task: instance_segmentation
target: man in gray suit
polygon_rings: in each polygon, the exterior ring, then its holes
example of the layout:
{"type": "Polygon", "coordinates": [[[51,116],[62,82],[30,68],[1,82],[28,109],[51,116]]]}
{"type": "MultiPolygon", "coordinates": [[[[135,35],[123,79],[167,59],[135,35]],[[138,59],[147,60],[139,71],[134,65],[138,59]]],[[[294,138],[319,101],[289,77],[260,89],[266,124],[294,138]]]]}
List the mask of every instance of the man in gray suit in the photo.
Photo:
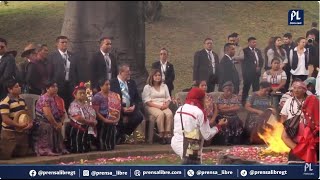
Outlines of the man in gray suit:
{"type": "Polygon", "coordinates": [[[79,84],[81,81],[79,77],[81,77],[80,74],[80,64],[81,63],[77,62],[77,59],[74,54],[69,51],[68,50],[68,38],[65,36],[59,36],[56,38],[56,42],[57,50],[51,53],[48,57],[49,62],[52,64],[53,70],[52,74],[50,75],[49,76],[49,80],[56,82],[58,85],[58,95],[64,99],[66,108],[67,110],[73,98],[72,97],[72,93],[75,86],[79,84]]]}

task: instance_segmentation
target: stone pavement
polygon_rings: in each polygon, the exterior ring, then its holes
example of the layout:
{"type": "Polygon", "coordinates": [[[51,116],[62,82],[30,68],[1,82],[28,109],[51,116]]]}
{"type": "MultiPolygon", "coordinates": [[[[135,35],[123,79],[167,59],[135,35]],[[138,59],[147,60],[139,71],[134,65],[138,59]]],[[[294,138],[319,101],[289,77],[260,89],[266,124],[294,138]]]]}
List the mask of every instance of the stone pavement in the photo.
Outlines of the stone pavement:
{"type": "MultiPolygon", "coordinates": [[[[57,164],[61,162],[65,162],[80,161],[81,159],[88,160],[94,160],[100,158],[124,157],[133,156],[139,156],[152,155],[159,154],[174,153],[170,145],[148,144],[124,144],[122,145],[117,145],[115,150],[111,151],[95,151],[87,153],[79,154],[72,154],[57,156],[40,156],[42,157],[33,156],[20,158],[16,158],[9,160],[0,160],[0,164],[57,164]]],[[[204,152],[213,151],[219,151],[231,148],[231,146],[212,146],[204,148],[204,152]]]]}

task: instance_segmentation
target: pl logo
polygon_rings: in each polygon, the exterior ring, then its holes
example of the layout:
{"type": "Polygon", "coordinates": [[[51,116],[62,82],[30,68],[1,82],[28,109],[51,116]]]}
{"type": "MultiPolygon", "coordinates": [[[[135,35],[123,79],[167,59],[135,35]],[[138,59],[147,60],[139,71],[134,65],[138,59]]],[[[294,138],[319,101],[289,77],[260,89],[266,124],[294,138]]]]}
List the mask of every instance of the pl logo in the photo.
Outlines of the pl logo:
{"type": "Polygon", "coordinates": [[[288,13],[288,25],[304,25],[304,10],[289,10],[288,13]]]}
{"type": "Polygon", "coordinates": [[[314,175],[313,168],[312,169],[312,164],[310,163],[305,163],[304,168],[304,173],[302,174],[307,175],[314,175]]]}

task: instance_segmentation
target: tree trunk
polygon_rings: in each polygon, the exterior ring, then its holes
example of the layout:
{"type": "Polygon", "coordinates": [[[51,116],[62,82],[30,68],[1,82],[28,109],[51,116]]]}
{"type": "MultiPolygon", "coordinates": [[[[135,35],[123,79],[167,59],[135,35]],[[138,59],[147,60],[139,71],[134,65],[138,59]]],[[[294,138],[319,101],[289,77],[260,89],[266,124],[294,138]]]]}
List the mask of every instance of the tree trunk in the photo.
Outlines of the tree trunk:
{"type": "Polygon", "coordinates": [[[144,5],[144,10],[145,18],[146,22],[150,22],[150,23],[152,22],[159,21],[160,17],[161,17],[161,13],[162,5],[160,1],[143,1],[144,5]]]}
{"type": "Polygon", "coordinates": [[[83,75],[82,80],[89,80],[89,70],[88,66],[89,60],[93,53],[99,51],[99,38],[106,36],[111,38],[113,48],[112,52],[118,59],[118,63],[127,63],[130,65],[132,73],[132,79],[136,81],[139,90],[141,91],[146,81],[148,74],[145,65],[145,35],[144,12],[143,1],[132,1],[128,2],[118,1],[68,1],[66,7],[64,20],[61,35],[67,36],[70,40],[70,50],[80,55],[79,63],[83,64],[82,68],[83,75]]]}

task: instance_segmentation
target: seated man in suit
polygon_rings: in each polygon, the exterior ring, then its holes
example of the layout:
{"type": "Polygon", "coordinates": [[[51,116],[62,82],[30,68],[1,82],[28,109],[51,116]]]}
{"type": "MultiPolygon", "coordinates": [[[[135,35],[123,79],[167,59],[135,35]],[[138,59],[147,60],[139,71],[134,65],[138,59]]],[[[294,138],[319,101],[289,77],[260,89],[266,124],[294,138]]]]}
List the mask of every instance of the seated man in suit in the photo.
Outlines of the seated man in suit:
{"type": "Polygon", "coordinates": [[[140,108],[142,101],[137,89],[135,81],[130,79],[130,68],[128,64],[120,65],[118,70],[119,74],[118,74],[117,78],[110,80],[110,90],[114,92],[119,94],[121,98],[122,106],[120,120],[117,126],[117,143],[123,143],[126,139],[126,135],[130,136],[142,121],[143,117],[140,108]]]}
{"type": "Polygon", "coordinates": [[[172,96],[172,91],[174,88],[173,82],[175,79],[175,74],[173,64],[172,65],[169,61],[168,63],[168,51],[166,48],[162,48],[160,51],[160,61],[154,62],[152,65],[152,69],[158,69],[161,71],[162,77],[162,81],[167,85],[169,92],[170,96],[172,96]]]}

